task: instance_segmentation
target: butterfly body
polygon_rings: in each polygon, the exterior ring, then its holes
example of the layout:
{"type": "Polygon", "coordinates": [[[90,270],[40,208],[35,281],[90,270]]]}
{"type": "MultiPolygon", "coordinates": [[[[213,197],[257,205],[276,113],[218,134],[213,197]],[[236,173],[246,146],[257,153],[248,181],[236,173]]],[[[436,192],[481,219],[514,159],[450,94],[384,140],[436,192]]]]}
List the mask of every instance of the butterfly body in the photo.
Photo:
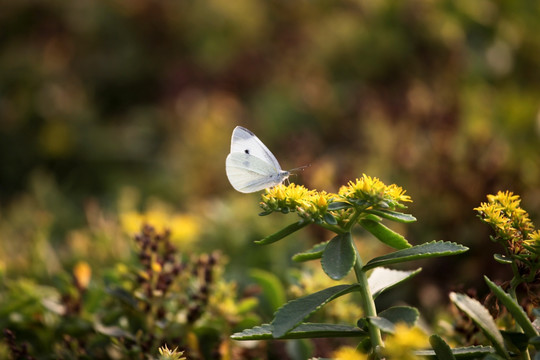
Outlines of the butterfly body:
{"type": "Polygon", "coordinates": [[[226,173],[231,184],[237,191],[245,193],[255,192],[281,184],[290,175],[289,171],[282,170],[276,158],[264,144],[250,131],[238,125],[233,131],[231,142],[231,150],[226,160],[226,173]]]}

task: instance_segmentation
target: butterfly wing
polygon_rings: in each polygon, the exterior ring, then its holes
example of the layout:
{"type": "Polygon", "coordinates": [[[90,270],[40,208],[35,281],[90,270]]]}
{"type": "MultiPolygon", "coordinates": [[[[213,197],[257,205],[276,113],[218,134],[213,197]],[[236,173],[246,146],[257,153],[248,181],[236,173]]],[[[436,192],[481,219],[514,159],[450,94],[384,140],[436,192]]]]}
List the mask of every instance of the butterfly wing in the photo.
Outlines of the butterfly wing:
{"type": "Polygon", "coordinates": [[[285,171],[277,171],[274,165],[255,156],[244,152],[232,152],[227,156],[226,163],[226,170],[227,176],[232,186],[239,192],[248,193],[259,191],[282,183],[289,173],[285,171]]]}
{"type": "Polygon", "coordinates": [[[276,158],[264,144],[249,130],[238,125],[233,131],[231,142],[231,154],[236,153],[242,153],[254,156],[267,163],[272,164],[275,173],[280,173],[281,168],[276,158]]]}

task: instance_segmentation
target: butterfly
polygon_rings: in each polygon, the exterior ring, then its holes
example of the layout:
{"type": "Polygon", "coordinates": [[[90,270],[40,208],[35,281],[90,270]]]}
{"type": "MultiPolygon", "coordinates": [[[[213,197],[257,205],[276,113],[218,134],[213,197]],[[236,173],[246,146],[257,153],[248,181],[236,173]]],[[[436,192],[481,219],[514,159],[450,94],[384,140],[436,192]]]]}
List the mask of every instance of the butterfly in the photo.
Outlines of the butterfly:
{"type": "Polygon", "coordinates": [[[251,193],[275,186],[280,184],[290,176],[292,172],[282,170],[276,158],[255,134],[249,130],[238,125],[233,131],[231,141],[231,149],[226,159],[226,170],[227,176],[233,188],[242,193],[251,193]]]}

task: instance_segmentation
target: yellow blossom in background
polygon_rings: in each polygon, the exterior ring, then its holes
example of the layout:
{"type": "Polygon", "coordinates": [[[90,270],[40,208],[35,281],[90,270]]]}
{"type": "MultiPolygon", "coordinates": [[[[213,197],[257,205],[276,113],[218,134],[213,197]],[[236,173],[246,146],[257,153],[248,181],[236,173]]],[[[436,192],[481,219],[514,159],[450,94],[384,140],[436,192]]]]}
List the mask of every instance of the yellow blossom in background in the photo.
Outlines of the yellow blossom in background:
{"type": "Polygon", "coordinates": [[[429,341],[427,336],[423,331],[416,327],[409,327],[404,324],[397,324],[395,327],[395,332],[386,338],[385,342],[384,353],[388,359],[397,360],[415,360],[420,358],[413,352],[430,347],[429,341]]]}
{"type": "Polygon", "coordinates": [[[124,231],[131,235],[138,233],[145,224],[150,225],[155,228],[157,232],[171,231],[171,241],[176,244],[184,247],[194,242],[199,234],[201,229],[198,219],[194,216],[186,214],[170,213],[164,209],[152,209],[144,213],[129,211],[120,215],[121,224],[124,231]]]}
{"type": "Polygon", "coordinates": [[[78,285],[83,289],[87,288],[91,279],[92,271],[90,266],[87,262],[81,261],[80,260],[75,266],[73,270],[73,275],[76,280],[78,285]]]}
{"type": "Polygon", "coordinates": [[[344,346],[333,352],[332,357],[333,359],[338,360],[366,360],[368,359],[367,355],[360,352],[355,349],[355,348],[347,346],[344,346]]]}

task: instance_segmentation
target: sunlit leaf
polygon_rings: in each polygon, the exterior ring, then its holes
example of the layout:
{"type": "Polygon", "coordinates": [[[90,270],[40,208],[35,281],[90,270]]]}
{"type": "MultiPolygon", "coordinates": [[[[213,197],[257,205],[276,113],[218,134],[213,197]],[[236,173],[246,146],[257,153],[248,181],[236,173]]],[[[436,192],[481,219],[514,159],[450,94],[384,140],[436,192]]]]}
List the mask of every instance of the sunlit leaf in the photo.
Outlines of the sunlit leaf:
{"type": "MultiPolygon", "coordinates": [[[[483,358],[487,355],[495,352],[495,348],[488,346],[473,346],[469,347],[456,348],[451,349],[453,356],[458,360],[463,360],[478,359],[483,358]]],[[[434,350],[419,350],[414,352],[418,356],[425,357],[431,359],[438,359],[438,358],[434,350]]]]}
{"type": "Polygon", "coordinates": [[[529,338],[540,335],[538,333],[530,321],[527,315],[519,304],[508,294],[500,287],[491,281],[488,277],[484,276],[485,281],[491,290],[512,315],[514,319],[520,326],[529,338]]]}
{"type": "Polygon", "coordinates": [[[329,302],[339,297],[359,289],[359,284],[353,284],[351,285],[339,285],[325,289],[289,302],[282,307],[277,311],[271,324],[273,327],[273,335],[276,339],[281,337],[297,326],[305,319],[314,312],[329,302]]]}
{"type": "Polygon", "coordinates": [[[486,308],[476,300],[471,298],[466,295],[452,292],[449,297],[456,306],[470,317],[473,321],[483,332],[492,343],[499,355],[505,358],[510,358],[504,348],[504,343],[503,338],[497,327],[493,318],[486,308]]]}
{"type": "Polygon", "coordinates": [[[378,239],[385,244],[398,250],[403,249],[410,248],[411,246],[405,238],[400,234],[395,232],[379,222],[367,219],[363,219],[359,221],[359,222],[362,227],[368,231],[378,239]]]}
{"type": "Polygon", "coordinates": [[[468,248],[462,245],[451,242],[437,241],[423,244],[406,249],[397,251],[392,253],[375,258],[369,261],[363,268],[364,271],[380,266],[427,258],[454,255],[462,253],[468,250],[468,248]]]}
{"type": "MultiPolygon", "coordinates": [[[[368,336],[368,333],[356,327],[347,325],[328,324],[308,323],[302,323],[279,339],[293,339],[308,338],[331,337],[364,337],[368,336]]],[[[268,340],[273,339],[273,326],[269,323],[249,329],[247,329],[232,335],[231,338],[235,340],[268,340]]]]}
{"type": "Polygon", "coordinates": [[[368,279],[368,283],[369,287],[371,293],[374,298],[386,290],[391,288],[400,283],[408,279],[417,274],[421,271],[421,268],[417,269],[413,271],[402,271],[380,267],[373,270],[368,279]]]}

